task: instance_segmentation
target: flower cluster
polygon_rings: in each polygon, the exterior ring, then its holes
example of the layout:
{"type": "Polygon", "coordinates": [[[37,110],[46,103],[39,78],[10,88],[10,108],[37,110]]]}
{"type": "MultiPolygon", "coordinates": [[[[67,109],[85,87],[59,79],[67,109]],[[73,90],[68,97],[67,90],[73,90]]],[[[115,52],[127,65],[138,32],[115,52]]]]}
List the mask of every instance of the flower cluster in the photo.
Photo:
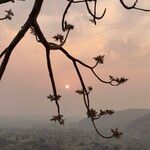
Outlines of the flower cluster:
{"type": "Polygon", "coordinates": [[[57,97],[55,97],[54,95],[50,95],[46,97],[52,101],[60,100],[61,96],[62,95],[57,95],[57,97]]]}
{"type": "Polygon", "coordinates": [[[76,90],[75,92],[80,95],[83,95],[84,93],[85,92],[81,89],[82,90],[76,90]]]}
{"type": "Polygon", "coordinates": [[[88,109],[87,113],[88,117],[93,119],[96,120],[100,117],[106,115],[111,115],[115,112],[112,110],[104,110],[106,111],[100,110],[99,114],[96,110],[95,111],[92,107],[92,109],[88,109]]]}
{"type": "Polygon", "coordinates": [[[73,30],[74,29],[74,25],[66,23],[68,22],[66,20],[64,24],[65,31],[69,30],[73,30]]]}
{"type": "Polygon", "coordinates": [[[60,34],[58,34],[53,37],[55,40],[60,42],[61,44],[63,42],[64,38],[64,36],[60,34]]]}
{"type": "Polygon", "coordinates": [[[121,139],[119,138],[124,134],[118,130],[118,128],[114,129],[111,129],[112,134],[113,132],[113,137],[117,139],[121,139]]]}
{"type": "Polygon", "coordinates": [[[13,20],[12,19],[12,18],[14,15],[14,14],[11,9],[9,10],[5,10],[6,14],[4,18],[3,19],[13,20]]]}
{"type": "Polygon", "coordinates": [[[54,121],[57,122],[57,120],[59,124],[64,125],[64,121],[66,120],[63,119],[63,115],[59,114],[60,115],[53,115],[53,116],[50,120],[50,121],[54,121]]]}
{"type": "Polygon", "coordinates": [[[87,113],[88,117],[93,119],[97,117],[98,113],[96,110],[92,109],[88,109],[87,113]]]}
{"type": "Polygon", "coordinates": [[[109,76],[110,79],[113,83],[113,81],[118,83],[119,84],[123,84],[127,81],[129,80],[123,77],[119,78],[117,77],[109,76]]]}
{"type": "Polygon", "coordinates": [[[93,58],[97,63],[102,64],[104,63],[104,59],[105,55],[100,55],[98,56],[93,58]]]}
{"type": "Polygon", "coordinates": [[[112,110],[104,110],[106,111],[100,110],[100,114],[101,116],[104,115],[111,115],[115,112],[112,110]]]}

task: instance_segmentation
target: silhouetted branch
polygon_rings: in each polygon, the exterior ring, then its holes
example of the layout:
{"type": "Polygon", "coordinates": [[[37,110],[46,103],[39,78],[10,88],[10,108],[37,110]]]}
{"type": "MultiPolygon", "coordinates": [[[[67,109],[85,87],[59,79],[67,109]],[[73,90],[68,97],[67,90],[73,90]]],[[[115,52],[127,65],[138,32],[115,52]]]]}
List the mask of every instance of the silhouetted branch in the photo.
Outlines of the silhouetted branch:
{"type": "Polygon", "coordinates": [[[124,2],[124,0],[120,0],[120,2],[124,8],[129,9],[127,10],[134,9],[148,12],[149,10],[150,12],[150,9],[139,8],[137,7],[136,6],[138,2],[138,0],[136,0],[132,6],[127,6],[124,2]]]}
{"type": "Polygon", "coordinates": [[[7,50],[5,50],[1,52],[0,55],[0,59],[3,57],[7,50]]]}
{"type": "Polygon", "coordinates": [[[59,47],[61,48],[57,48],[59,49],[70,59],[73,61],[74,61],[87,68],[90,69],[95,76],[99,81],[103,83],[112,85],[113,86],[117,86],[121,84],[122,84],[128,80],[128,79],[123,78],[124,80],[123,82],[122,78],[115,78],[117,79],[113,78],[110,78],[110,81],[105,81],[103,80],[96,74],[94,70],[96,66],[100,63],[102,64],[103,62],[103,57],[105,56],[101,56],[101,55],[97,57],[94,58],[98,58],[99,57],[100,58],[99,62],[98,60],[94,66],[90,66],[86,64],[80,60],[75,58],[68,53],[63,47],[59,47]]]}
{"type": "MultiPolygon", "coordinates": [[[[5,3],[10,2],[14,3],[16,1],[14,0],[0,0],[0,4],[1,4],[5,3]]],[[[18,1],[26,1],[24,0],[15,0],[18,1]]]]}
{"type": "Polygon", "coordinates": [[[64,25],[65,21],[65,18],[69,9],[70,8],[73,1],[74,0],[70,0],[63,14],[62,21],[62,30],[65,31],[65,27],[64,25]]]}
{"type": "MultiPolygon", "coordinates": [[[[65,31],[64,27],[65,17],[66,16],[68,11],[73,3],[77,4],[84,3],[86,4],[86,9],[87,7],[88,13],[94,18],[92,19],[88,19],[96,25],[96,20],[99,20],[103,18],[106,12],[106,7],[104,10],[101,16],[97,16],[97,0],[66,0],[69,2],[64,12],[62,20],[62,30],[65,31]],[[89,6],[89,4],[90,2],[94,2],[94,11],[93,13],[89,6]]],[[[124,8],[129,10],[134,9],[142,11],[149,12],[150,10],[150,9],[146,9],[137,7],[138,0],[135,0],[135,1],[132,6],[127,6],[124,1],[125,0],[119,0],[122,5],[124,8]]]]}
{"type": "Polygon", "coordinates": [[[93,125],[95,129],[98,134],[99,135],[103,138],[108,139],[115,137],[113,135],[107,136],[102,135],[97,128],[95,124],[94,120],[91,120],[93,125]]]}
{"type": "MultiPolygon", "coordinates": [[[[56,94],[58,93],[57,92],[54,78],[49,56],[52,49],[50,48],[53,48],[46,39],[43,34],[37,22],[33,24],[34,31],[38,37],[40,41],[44,46],[46,49],[47,67],[48,65],[49,74],[51,81],[54,94],[55,95],[48,95],[50,96],[46,97],[52,101],[55,101],[58,111],[58,115],[53,116],[52,121],[57,121],[61,124],[64,124],[64,119],[62,119],[63,115],[60,114],[60,107],[58,101],[59,100],[61,96],[56,94]]],[[[84,103],[87,110],[87,112],[88,116],[92,119],[93,123],[96,119],[100,118],[100,116],[108,114],[108,111],[110,115],[111,113],[112,115],[112,111],[109,111],[107,110],[105,113],[101,111],[100,112],[98,115],[92,116],[92,113],[90,113],[92,109],[90,109],[90,104],[89,95],[91,90],[92,92],[92,87],[88,87],[88,92],[87,90],[81,74],[77,65],[78,62],[81,62],[81,61],[76,59],[73,57],[59,45],[58,44],[59,49],[64,53],[65,53],[68,58],[72,61],[78,76],[82,87],[82,90],[79,90],[75,92],[80,93],[83,97],[84,103]]],[[[103,63],[103,58],[104,56],[100,57],[96,57],[93,59],[96,59],[98,63],[103,63]]],[[[106,137],[102,135],[101,135],[97,129],[96,126],[94,127],[99,134],[100,135],[103,137],[106,137]]],[[[85,66],[89,68],[93,69],[93,67],[91,67],[83,63],[85,66]]],[[[53,45],[57,45],[55,44],[53,43],[53,45]]],[[[113,137],[112,135],[111,137],[113,137]]]]}
{"type": "MultiPolygon", "coordinates": [[[[83,96],[83,99],[84,103],[87,113],[88,119],[89,117],[92,122],[94,128],[99,135],[104,138],[109,139],[113,137],[119,139],[123,132],[119,132],[117,128],[115,129],[111,129],[111,135],[109,136],[105,136],[100,133],[95,124],[95,120],[96,120],[105,115],[111,115],[115,112],[111,110],[100,110],[99,112],[90,107],[90,94],[93,89],[93,87],[92,86],[86,87],[84,80],[84,78],[81,73],[78,65],[80,65],[90,70],[97,79],[101,82],[105,84],[108,84],[112,86],[118,86],[125,83],[128,79],[121,77],[121,78],[110,76],[109,77],[108,81],[103,80],[99,75],[95,72],[95,68],[100,64],[104,64],[104,55],[100,55],[93,58],[95,62],[96,63],[92,66],[91,66],[72,56],[67,50],[63,48],[64,45],[67,41],[70,31],[74,29],[74,25],[70,24],[66,19],[66,16],[68,12],[72,5],[73,4],[77,4],[84,3],[89,14],[92,18],[92,22],[96,25],[96,20],[102,19],[104,16],[106,12],[106,7],[104,10],[102,14],[103,15],[97,16],[97,0],[66,0],[68,1],[68,5],[66,7],[62,17],[62,22],[61,24],[63,32],[67,35],[63,36],[62,34],[58,34],[53,37],[59,44],[47,41],[42,31],[39,26],[38,21],[37,23],[37,18],[39,14],[44,0],[35,0],[35,2],[32,10],[27,20],[10,44],[9,44],[7,48],[0,53],[0,59],[2,59],[2,61],[0,67],[0,81],[2,78],[8,63],[11,55],[13,51],[16,46],[21,40],[29,29],[30,29],[31,33],[35,36],[37,42],[41,43],[44,46],[46,55],[47,65],[49,76],[51,82],[53,93],[48,95],[47,98],[52,102],[54,101],[56,105],[57,109],[57,115],[53,115],[52,119],[51,120],[63,125],[65,120],[63,119],[63,115],[61,114],[61,110],[59,102],[61,95],[58,94],[56,86],[55,80],[51,63],[52,57],[51,59],[51,54],[52,50],[59,50],[72,62],[80,82],[82,88],[75,91],[77,94],[83,96]],[[91,2],[95,4],[93,10],[91,10],[90,5],[91,2]]],[[[119,0],[123,7],[129,10],[132,9],[140,10],[145,11],[150,11],[150,10],[137,7],[138,0],[135,0],[134,4],[131,6],[127,6],[124,2],[123,0],[119,0]]],[[[13,15],[14,15],[11,9],[4,11],[7,13],[4,17],[0,18],[0,20],[8,19],[11,20],[13,15]]],[[[13,0],[1,0],[0,3],[1,4],[9,2],[16,2],[13,0]]],[[[21,0],[19,1],[23,1],[25,0],[21,0]]]]}
{"type": "MultiPolygon", "coordinates": [[[[49,100],[50,98],[52,102],[54,100],[56,104],[58,112],[58,113],[57,117],[58,116],[62,115],[60,113],[60,108],[58,100],[59,100],[61,96],[60,97],[57,93],[55,81],[52,69],[50,58],[50,52],[51,50],[48,42],[44,36],[37,22],[36,21],[33,25],[35,33],[36,31],[36,36],[38,36],[40,42],[42,43],[46,50],[46,54],[47,66],[49,73],[49,75],[51,82],[54,95],[55,96],[51,96],[51,94],[48,98],[49,100]]],[[[58,121],[61,125],[62,123],[62,119],[58,119],[58,121]]],[[[63,121],[64,123],[64,120],[63,121]]]]}
{"type": "Polygon", "coordinates": [[[4,57],[4,58],[1,64],[0,69],[0,80],[1,80],[7,65],[12,52],[15,47],[20,41],[31,26],[33,24],[37,17],[40,11],[43,1],[44,0],[35,0],[35,3],[30,15],[29,16],[28,20],[25,23],[22,27],[21,29],[16,36],[12,41],[9,46],[4,50],[6,51],[4,57]]]}
{"type": "Polygon", "coordinates": [[[84,82],[82,76],[76,63],[74,60],[72,60],[76,71],[80,81],[82,88],[83,92],[82,96],[83,95],[85,105],[87,109],[90,107],[89,104],[90,106],[89,101],[89,94],[88,93],[84,82]]]}
{"type": "Polygon", "coordinates": [[[58,115],[60,115],[60,107],[58,101],[60,97],[58,98],[57,92],[56,88],[55,81],[52,69],[50,58],[50,50],[48,49],[46,49],[46,55],[47,63],[47,67],[49,72],[49,76],[51,80],[53,92],[54,92],[54,96],[53,100],[55,101],[58,111],[58,115]]]}
{"type": "Polygon", "coordinates": [[[12,0],[0,0],[0,4],[6,3],[9,2],[13,2],[14,3],[16,1],[12,0]]]}
{"type": "Polygon", "coordinates": [[[88,0],[85,0],[85,2],[88,12],[94,19],[94,20],[97,19],[99,20],[103,18],[106,12],[106,7],[104,10],[103,14],[100,16],[96,16],[96,10],[97,0],[96,1],[94,0],[95,4],[94,8],[95,6],[95,11],[94,15],[90,9],[88,2],[88,0]]]}

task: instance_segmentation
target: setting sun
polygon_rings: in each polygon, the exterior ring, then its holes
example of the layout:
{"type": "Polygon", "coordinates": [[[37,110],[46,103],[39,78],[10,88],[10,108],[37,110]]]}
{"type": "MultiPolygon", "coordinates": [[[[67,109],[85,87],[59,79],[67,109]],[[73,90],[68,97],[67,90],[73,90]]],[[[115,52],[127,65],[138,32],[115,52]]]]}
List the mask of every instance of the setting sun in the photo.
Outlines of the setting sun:
{"type": "Polygon", "coordinates": [[[66,89],[69,89],[70,86],[67,84],[65,86],[66,89]]]}

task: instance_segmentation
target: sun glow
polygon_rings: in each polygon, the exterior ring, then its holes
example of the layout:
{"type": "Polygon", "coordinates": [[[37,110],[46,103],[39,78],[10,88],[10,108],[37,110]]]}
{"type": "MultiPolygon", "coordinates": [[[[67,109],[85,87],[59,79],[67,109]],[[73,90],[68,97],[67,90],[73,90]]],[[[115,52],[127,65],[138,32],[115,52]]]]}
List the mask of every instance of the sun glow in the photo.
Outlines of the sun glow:
{"type": "Polygon", "coordinates": [[[67,89],[71,88],[70,87],[69,84],[66,84],[65,87],[67,89]]]}

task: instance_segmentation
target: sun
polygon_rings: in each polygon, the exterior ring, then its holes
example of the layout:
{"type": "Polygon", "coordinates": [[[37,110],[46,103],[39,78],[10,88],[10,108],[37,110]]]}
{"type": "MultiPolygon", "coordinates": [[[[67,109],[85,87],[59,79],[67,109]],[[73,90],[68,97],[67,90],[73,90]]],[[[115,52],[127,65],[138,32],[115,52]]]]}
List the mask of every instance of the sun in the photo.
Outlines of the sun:
{"type": "Polygon", "coordinates": [[[67,89],[71,88],[70,87],[69,84],[66,84],[65,87],[67,89]]]}

